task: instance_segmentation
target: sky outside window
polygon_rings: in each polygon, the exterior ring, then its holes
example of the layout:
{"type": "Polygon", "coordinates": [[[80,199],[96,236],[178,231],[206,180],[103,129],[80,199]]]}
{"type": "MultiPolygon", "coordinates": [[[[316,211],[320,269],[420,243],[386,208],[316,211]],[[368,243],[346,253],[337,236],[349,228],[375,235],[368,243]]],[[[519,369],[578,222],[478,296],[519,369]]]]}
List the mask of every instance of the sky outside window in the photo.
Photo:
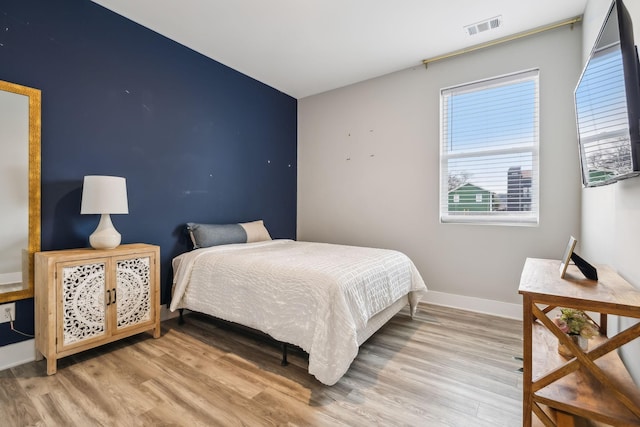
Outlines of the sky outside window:
{"type": "Polygon", "coordinates": [[[532,170],[533,164],[532,149],[535,145],[537,136],[537,80],[530,79],[504,83],[473,90],[459,90],[449,95],[445,100],[443,124],[446,130],[445,150],[447,151],[447,166],[450,174],[464,174],[468,177],[467,181],[495,193],[507,193],[507,173],[510,168],[519,166],[524,170],[532,170]]]}

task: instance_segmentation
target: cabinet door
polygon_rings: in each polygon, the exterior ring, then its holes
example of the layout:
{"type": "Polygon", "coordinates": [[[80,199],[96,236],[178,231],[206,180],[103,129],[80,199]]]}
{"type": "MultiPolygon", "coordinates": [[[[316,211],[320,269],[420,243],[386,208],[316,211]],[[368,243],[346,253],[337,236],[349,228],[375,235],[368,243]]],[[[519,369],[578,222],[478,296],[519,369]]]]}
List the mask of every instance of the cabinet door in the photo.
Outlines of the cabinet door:
{"type": "Polygon", "coordinates": [[[154,271],[152,267],[152,254],[137,254],[133,258],[120,257],[115,260],[116,278],[116,333],[129,328],[152,324],[155,319],[154,308],[152,304],[155,282],[154,271]]]}
{"type": "Polygon", "coordinates": [[[102,339],[108,335],[106,309],[105,285],[108,279],[108,259],[95,259],[93,260],[86,260],[81,263],[59,263],[56,267],[56,282],[59,298],[57,342],[58,351],[87,344],[102,339]]]}

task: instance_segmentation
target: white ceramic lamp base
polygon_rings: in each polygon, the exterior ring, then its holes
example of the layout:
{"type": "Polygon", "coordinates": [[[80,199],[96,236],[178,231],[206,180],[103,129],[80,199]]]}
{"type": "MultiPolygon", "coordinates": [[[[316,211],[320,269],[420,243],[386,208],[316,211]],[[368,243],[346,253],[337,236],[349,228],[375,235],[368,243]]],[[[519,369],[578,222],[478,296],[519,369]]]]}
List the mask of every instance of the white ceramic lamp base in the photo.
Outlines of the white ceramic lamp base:
{"type": "Polygon", "coordinates": [[[112,249],[118,247],[121,241],[121,235],[114,228],[109,214],[101,214],[101,219],[95,231],[90,235],[89,240],[91,247],[95,249],[112,249]]]}

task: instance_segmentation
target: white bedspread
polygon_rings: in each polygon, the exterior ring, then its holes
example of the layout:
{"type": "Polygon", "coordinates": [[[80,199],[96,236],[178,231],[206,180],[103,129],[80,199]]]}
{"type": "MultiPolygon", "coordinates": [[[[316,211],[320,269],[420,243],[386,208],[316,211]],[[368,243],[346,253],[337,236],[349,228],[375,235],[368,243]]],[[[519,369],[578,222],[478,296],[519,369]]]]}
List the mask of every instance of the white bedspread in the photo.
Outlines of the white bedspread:
{"type": "Polygon", "coordinates": [[[357,331],[365,326],[370,318],[408,293],[413,315],[420,296],[427,289],[422,278],[411,260],[399,251],[287,240],[275,240],[264,242],[225,245],[195,250],[176,257],[173,262],[174,274],[173,295],[170,309],[185,308],[251,327],[266,333],[278,340],[299,346],[309,354],[309,372],[324,384],[331,385],[338,381],[347,370],[358,352],[357,331]]]}

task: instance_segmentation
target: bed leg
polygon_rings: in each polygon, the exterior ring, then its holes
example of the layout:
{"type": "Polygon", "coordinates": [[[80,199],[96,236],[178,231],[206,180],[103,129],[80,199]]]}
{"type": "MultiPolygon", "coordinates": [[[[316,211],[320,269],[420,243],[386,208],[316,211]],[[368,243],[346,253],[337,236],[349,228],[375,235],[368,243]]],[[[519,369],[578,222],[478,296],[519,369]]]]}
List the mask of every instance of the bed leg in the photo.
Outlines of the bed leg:
{"type": "Polygon", "coordinates": [[[179,322],[178,320],[179,325],[183,325],[185,323],[184,319],[183,314],[184,309],[180,308],[179,310],[178,308],[179,314],[179,322]]]}
{"type": "Polygon", "coordinates": [[[282,359],[281,364],[282,366],[286,366],[288,365],[287,354],[287,345],[286,343],[282,343],[282,359]]]}

